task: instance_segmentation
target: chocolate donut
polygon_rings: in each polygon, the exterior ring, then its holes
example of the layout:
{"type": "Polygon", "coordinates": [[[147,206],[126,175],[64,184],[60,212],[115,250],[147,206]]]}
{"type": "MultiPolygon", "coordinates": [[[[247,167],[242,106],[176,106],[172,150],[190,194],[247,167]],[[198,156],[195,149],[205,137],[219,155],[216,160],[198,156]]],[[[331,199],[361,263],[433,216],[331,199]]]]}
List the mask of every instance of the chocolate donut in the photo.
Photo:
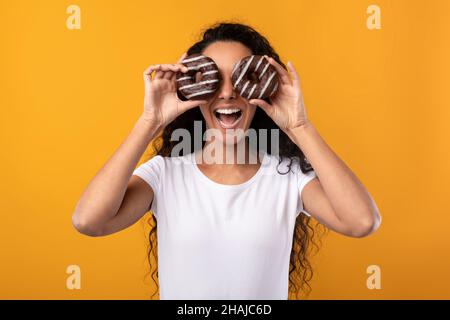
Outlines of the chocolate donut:
{"type": "Polygon", "coordinates": [[[188,72],[184,73],[180,71],[176,73],[177,89],[186,99],[199,100],[206,99],[214,94],[219,87],[221,78],[219,70],[215,62],[210,58],[199,53],[196,53],[188,56],[180,62],[188,68],[188,72]],[[200,72],[200,79],[197,79],[197,73],[200,72]]]}
{"type": "Polygon", "coordinates": [[[271,65],[265,57],[260,55],[251,55],[241,59],[241,60],[237,62],[232,72],[232,83],[235,90],[239,93],[241,97],[248,99],[261,99],[268,98],[274,95],[277,91],[279,84],[278,76],[275,67],[271,65]]]}

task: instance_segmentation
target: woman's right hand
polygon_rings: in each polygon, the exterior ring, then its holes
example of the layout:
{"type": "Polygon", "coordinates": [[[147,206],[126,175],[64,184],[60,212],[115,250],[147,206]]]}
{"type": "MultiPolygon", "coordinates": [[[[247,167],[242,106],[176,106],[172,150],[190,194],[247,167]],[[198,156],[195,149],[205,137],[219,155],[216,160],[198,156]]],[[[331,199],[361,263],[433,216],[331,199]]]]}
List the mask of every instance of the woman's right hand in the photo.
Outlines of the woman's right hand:
{"type": "Polygon", "coordinates": [[[180,62],[187,56],[185,52],[176,64],[163,64],[150,66],[144,73],[145,93],[143,118],[153,123],[154,125],[164,127],[172,121],[179,115],[191,108],[195,107],[207,102],[206,100],[193,100],[183,101],[178,98],[177,94],[176,73],[180,71],[185,73],[189,70],[180,62]],[[152,78],[153,71],[155,71],[154,77],[152,78]]]}

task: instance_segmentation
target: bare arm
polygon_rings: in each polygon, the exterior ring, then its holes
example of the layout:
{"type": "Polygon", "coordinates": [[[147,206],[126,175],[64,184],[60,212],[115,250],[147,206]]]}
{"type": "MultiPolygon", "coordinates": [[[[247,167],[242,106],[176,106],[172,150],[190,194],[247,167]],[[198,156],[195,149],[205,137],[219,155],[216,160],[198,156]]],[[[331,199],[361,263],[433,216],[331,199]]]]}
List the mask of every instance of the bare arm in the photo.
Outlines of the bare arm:
{"type": "Polygon", "coordinates": [[[148,211],[154,195],[152,188],[142,179],[132,174],[139,160],[149,143],[163,128],[180,114],[191,108],[207,102],[202,100],[196,100],[182,101],[178,99],[176,92],[176,71],[187,72],[187,68],[180,63],[185,58],[184,53],[177,64],[170,64],[152,65],[144,73],[145,94],[144,103],[144,110],[128,137],[88,184],[77,204],[72,217],[73,226],[80,232],[90,236],[101,236],[113,233],[123,229],[133,224],[148,211]],[[156,71],[154,76],[152,79],[152,71],[156,71]]]}
{"type": "Polygon", "coordinates": [[[75,228],[82,233],[92,236],[105,235],[105,228],[116,215],[120,208],[128,187],[130,187],[128,194],[132,198],[122,204],[129,207],[127,211],[133,216],[120,223],[125,227],[137,221],[148,209],[153,197],[153,193],[149,185],[146,189],[145,182],[137,181],[140,178],[136,177],[130,181],[130,178],[139,160],[152,138],[156,135],[160,128],[141,116],[138,120],[130,134],[113,155],[105,164],[89,183],[77,204],[72,219],[75,228]]]}
{"type": "Polygon", "coordinates": [[[320,222],[335,231],[348,236],[357,237],[367,236],[376,230],[381,222],[381,218],[377,206],[367,190],[351,170],[333,151],[325,142],[311,123],[307,123],[289,131],[289,136],[301,149],[310,162],[319,179],[314,179],[305,186],[302,192],[302,198],[305,210],[320,222]]]}
{"type": "Polygon", "coordinates": [[[303,152],[310,162],[318,177],[312,180],[303,188],[301,196],[304,204],[304,209],[320,222],[335,231],[349,236],[358,237],[367,236],[378,228],[381,222],[381,217],[374,201],[368,192],[352,171],[345,164],[331,149],[320,136],[308,119],[301,89],[299,76],[292,62],[287,63],[290,73],[274,59],[270,56],[269,61],[278,71],[280,84],[277,94],[272,98],[270,103],[260,99],[251,99],[249,102],[260,106],[303,152]]]}

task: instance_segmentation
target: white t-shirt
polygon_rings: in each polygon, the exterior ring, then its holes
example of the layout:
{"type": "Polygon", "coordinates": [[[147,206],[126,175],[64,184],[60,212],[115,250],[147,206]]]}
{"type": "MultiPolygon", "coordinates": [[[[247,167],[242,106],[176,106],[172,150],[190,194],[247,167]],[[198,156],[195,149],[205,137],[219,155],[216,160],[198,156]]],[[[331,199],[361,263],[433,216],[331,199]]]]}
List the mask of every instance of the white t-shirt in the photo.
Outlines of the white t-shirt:
{"type": "Polygon", "coordinates": [[[244,183],[236,185],[226,185],[215,182],[207,177],[197,166],[194,153],[180,157],[168,157],[156,156],[144,163],[134,170],[133,174],[139,176],[151,186],[154,192],[154,199],[151,205],[151,209],[157,220],[158,260],[158,269],[160,292],[160,299],[288,299],[289,263],[296,217],[303,209],[300,193],[304,186],[316,176],[315,172],[302,173],[298,164],[291,166],[294,171],[284,175],[277,172],[277,165],[280,172],[287,172],[287,159],[278,166],[278,157],[265,153],[261,166],[255,175],[244,183]]]}

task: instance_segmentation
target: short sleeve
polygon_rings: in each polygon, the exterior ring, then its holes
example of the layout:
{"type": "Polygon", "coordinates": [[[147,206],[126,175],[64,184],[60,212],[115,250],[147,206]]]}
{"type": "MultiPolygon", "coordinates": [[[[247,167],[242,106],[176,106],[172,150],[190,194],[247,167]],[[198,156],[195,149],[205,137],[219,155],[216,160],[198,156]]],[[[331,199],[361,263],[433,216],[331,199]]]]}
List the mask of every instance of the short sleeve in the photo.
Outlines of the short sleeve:
{"type": "Polygon", "coordinates": [[[164,171],[164,159],[161,155],[157,155],[152,158],[139,166],[133,171],[133,175],[139,176],[142,179],[149,184],[152,189],[154,194],[153,199],[150,210],[152,211],[156,218],[158,218],[157,212],[157,208],[158,198],[160,195],[160,191],[162,179],[164,171]]]}
{"type": "Polygon", "coordinates": [[[296,217],[302,212],[308,216],[310,216],[309,212],[304,211],[302,198],[301,197],[302,191],[305,186],[313,179],[317,177],[317,176],[314,170],[309,171],[305,173],[302,172],[300,168],[298,168],[297,177],[297,185],[298,201],[296,217]]]}

